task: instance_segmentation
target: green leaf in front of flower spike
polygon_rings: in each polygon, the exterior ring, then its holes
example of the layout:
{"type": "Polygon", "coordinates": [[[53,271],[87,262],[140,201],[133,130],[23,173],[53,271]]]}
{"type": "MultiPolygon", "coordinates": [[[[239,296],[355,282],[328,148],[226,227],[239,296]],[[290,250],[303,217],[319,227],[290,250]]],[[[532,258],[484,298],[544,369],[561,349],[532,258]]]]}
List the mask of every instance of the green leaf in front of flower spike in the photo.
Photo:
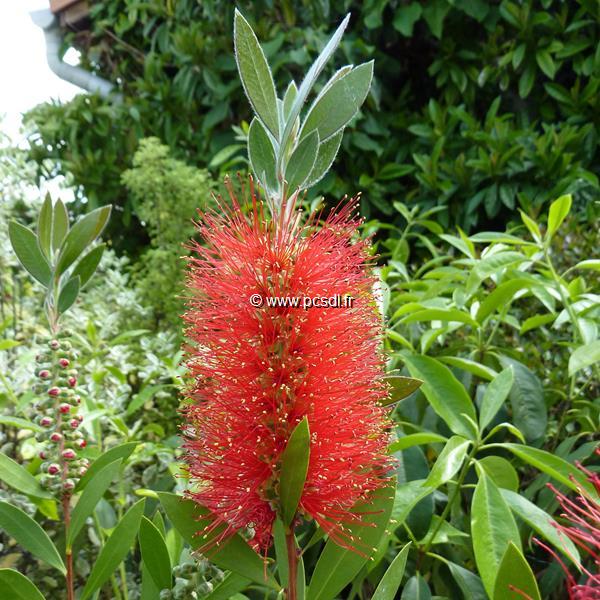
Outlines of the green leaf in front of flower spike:
{"type": "Polygon", "coordinates": [[[12,220],[9,224],[9,237],[14,251],[24,268],[38,281],[43,285],[48,287],[51,276],[50,266],[41,251],[36,234],[28,228],[12,220]]]}
{"type": "Polygon", "coordinates": [[[261,183],[268,189],[272,190],[277,188],[277,181],[275,173],[275,152],[270,138],[262,123],[255,117],[251,123],[248,136],[248,151],[249,159],[252,170],[261,183]]]}
{"type": "Polygon", "coordinates": [[[2,591],[2,596],[3,600],[45,600],[38,588],[26,577],[19,572],[9,568],[0,568],[0,588],[2,591]]]}
{"type": "Polygon", "coordinates": [[[520,600],[525,597],[531,600],[541,600],[539,589],[534,575],[530,566],[527,562],[520,549],[511,542],[508,546],[501,561],[494,586],[493,600],[520,600]]]}
{"type": "Polygon", "coordinates": [[[279,492],[283,525],[288,527],[294,518],[304,486],[308,469],[310,454],[310,434],[308,420],[306,415],[294,429],[282,454],[282,463],[280,475],[279,492]]]}
{"type": "Polygon", "coordinates": [[[234,20],[234,34],[235,56],[240,77],[246,94],[253,109],[258,117],[271,132],[275,138],[279,140],[279,122],[277,110],[277,97],[272,75],[267,61],[257,38],[249,24],[236,8],[234,20]]]}
{"type": "Polygon", "coordinates": [[[326,141],[319,144],[317,156],[311,172],[306,183],[307,188],[311,187],[317,183],[323,178],[330,168],[339,150],[343,134],[343,129],[326,141]]]}
{"type": "Polygon", "coordinates": [[[369,61],[354,68],[342,76],[329,86],[325,92],[314,102],[310,109],[302,128],[301,138],[305,137],[314,130],[318,131],[320,140],[325,141],[345,127],[356,114],[366,98],[370,88],[373,74],[373,61],[369,61]]]}
{"type": "Polygon", "coordinates": [[[58,310],[61,315],[72,306],[76,299],[80,289],[80,276],[75,276],[68,281],[62,289],[59,295],[58,302],[58,310]]]}
{"type": "Polygon", "coordinates": [[[69,230],[69,222],[67,209],[62,201],[59,199],[54,203],[53,214],[52,243],[53,250],[59,249],[63,242],[69,230]]]}
{"type": "Polygon", "coordinates": [[[38,220],[37,232],[40,248],[46,259],[50,260],[51,256],[53,219],[53,207],[51,198],[49,194],[47,194],[41,208],[38,220]]]}
{"type": "Polygon", "coordinates": [[[384,379],[389,385],[390,393],[389,397],[383,400],[381,404],[385,406],[398,402],[408,397],[416,391],[423,383],[423,381],[415,378],[398,375],[389,375],[384,379]]]}
{"type": "Polygon", "coordinates": [[[292,154],[287,165],[285,175],[289,193],[291,194],[306,187],[305,183],[311,172],[315,163],[317,155],[319,143],[319,136],[317,131],[313,131],[310,135],[301,140],[299,144],[292,154]]]}
{"type": "Polygon", "coordinates": [[[80,288],[83,288],[91,278],[95,272],[101,260],[106,244],[99,244],[86,254],[78,263],[72,273],[72,277],[79,276],[80,278],[80,288]]]}

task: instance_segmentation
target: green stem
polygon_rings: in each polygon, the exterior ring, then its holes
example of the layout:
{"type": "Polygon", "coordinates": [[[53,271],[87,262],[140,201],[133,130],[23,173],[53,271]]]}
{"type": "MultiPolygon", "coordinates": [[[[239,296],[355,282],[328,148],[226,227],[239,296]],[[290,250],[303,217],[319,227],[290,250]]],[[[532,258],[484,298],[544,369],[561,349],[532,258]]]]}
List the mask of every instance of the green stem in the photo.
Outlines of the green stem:
{"type": "MultiPolygon", "coordinates": [[[[68,543],[65,550],[66,574],[66,582],[67,600],[74,600],[75,596],[74,593],[74,575],[73,570],[72,549],[68,543]]],[[[62,504],[64,523],[65,537],[68,541],[69,535],[71,517],[70,508],[70,494],[65,494],[62,499],[62,504]]]]}

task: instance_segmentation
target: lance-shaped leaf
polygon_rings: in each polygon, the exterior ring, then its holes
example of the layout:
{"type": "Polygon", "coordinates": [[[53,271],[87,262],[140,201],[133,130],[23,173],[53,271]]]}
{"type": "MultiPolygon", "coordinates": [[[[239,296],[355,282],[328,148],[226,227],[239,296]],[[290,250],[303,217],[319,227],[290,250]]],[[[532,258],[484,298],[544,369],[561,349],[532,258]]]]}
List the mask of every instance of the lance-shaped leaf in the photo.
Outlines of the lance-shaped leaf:
{"type": "Polygon", "coordinates": [[[52,237],[53,217],[53,207],[51,198],[49,194],[47,194],[41,208],[38,219],[37,232],[40,248],[47,259],[50,260],[51,254],[52,237]]]}
{"type": "Polygon", "coordinates": [[[53,214],[52,243],[52,247],[55,251],[61,246],[69,230],[69,222],[67,209],[62,201],[59,198],[54,205],[53,214]]]}
{"type": "Polygon", "coordinates": [[[479,425],[481,432],[485,429],[496,415],[510,393],[514,380],[512,367],[509,366],[500,373],[493,381],[489,383],[484,393],[479,416],[479,425]]]}
{"type": "Polygon", "coordinates": [[[101,260],[106,244],[99,244],[86,254],[78,263],[73,271],[72,276],[73,277],[79,276],[80,280],[80,288],[83,288],[91,278],[96,270],[101,260]]]}
{"type": "Polygon", "coordinates": [[[114,447],[100,455],[90,466],[83,477],[79,481],[76,487],[75,491],[80,491],[85,488],[88,483],[105,467],[109,464],[120,459],[124,462],[131,454],[138,444],[138,442],[129,442],[114,447]]]}
{"type": "Polygon", "coordinates": [[[248,136],[248,151],[249,159],[252,170],[265,187],[272,189],[276,189],[277,183],[275,172],[275,152],[272,143],[266,130],[262,124],[258,119],[254,118],[251,123],[248,136]]]}
{"type": "Polygon", "coordinates": [[[448,440],[433,466],[430,473],[423,486],[428,487],[436,488],[451,480],[461,467],[467,454],[468,449],[471,442],[460,436],[454,436],[448,440]]]}
{"type": "Polygon", "coordinates": [[[286,90],[283,100],[283,115],[285,120],[287,121],[296,98],[298,93],[297,87],[294,81],[291,81],[286,90]]]}
{"type": "Polygon", "coordinates": [[[493,600],[522,600],[525,596],[531,600],[541,600],[539,589],[533,572],[522,553],[511,541],[508,546],[501,561],[494,587],[493,600]]]}
{"type": "Polygon", "coordinates": [[[0,568],[0,590],[2,590],[2,600],[45,600],[38,588],[26,577],[19,572],[15,570],[7,568],[0,568]]]}
{"type": "Polygon", "coordinates": [[[309,176],[315,163],[317,155],[319,143],[319,137],[318,132],[314,131],[301,141],[290,157],[286,169],[285,176],[288,186],[289,192],[293,193],[298,189],[302,190],[306,187],[305,182],[309,176]]]}
{"type": "Polygon", "coordinates": [[[559,228],[566,217],[569,213],[572,203],[572,198],[571,193],[560,197],[551,204],[549,211],[547,237],[549,240],[559,228]]]}
{"type": "Polygon", "coordinates": [[[372,600],[394,600],[401,583],[404,573],[407,558],[411,543],[410,542],[404,546],[400,553],[398,553],[388,568],[372,596],[372,600]]]}
{"type": "Polygon", "coordinates": [[[138,536],[143,561],[146,566],[158,589],[171,588],[172,584],[171,563],[167,547],[163,536],[157,526],[152,523],[148,518],[142,517],[138,536]]]}
{"type": "Polygon", "coordinates": [[[259,42],[250,25],[236,8],[234,19],[234,35],[235,55],[238,69],[244,90],[254,111],[264,124],[271,132],[275,138],[279,140],[279,121],[277,111],[277,101],[276,92],[271,72],[259,42]]]}
{"type": "Polygon", "coordinates": [[[60,292],[58,300],[58,310],[60,314],[66,312],[73,304],[77,298],[80,288],[80,276],[74,276],[67,282],[60,292]]]}
{"type": "Polygon", "coordinates": [[[19,464],[3,453],[0,452],[0,479],[12,488],[25,494],[36,498],[51,499],[54,498],[50,493],[43,489],[35,477],[19,464]]]}
{"type": "Polygon", "coordinates": [[[295,428],[290,437],[282,456],[282,463],[280,475],[280,499],[283,525],[289,526],[295,515],[304,486],[308,469],[310,453],[310,434],[308,421],[306,415],[295,428]]]}
{"type": "Polygon", "coordinates": [[[338,152],[343,135],[343,129],[336,134],[324,142],[320,142],[319,146],[317,156],[311,172],[306,183],[306,187],[308,188],[314,185],[323,178],[330,168],[338,152]]]}
{"type": "Polygon", "coordinates": [[[384,399],[381,403],[385,406],[395,403],[406,398],[416,391],[423,383],[422,380],[410,377],[395,375],[386,376],[386,381],[390,387],[390,394],[388,398],[384,399]]]}
{"type": "Polygon", "coordinates": [[[37,237],[32,230],[12,220],[9,224],[9,237],[14,251],[24,268],[38,281],[47,287],[49,283],[51,275],[50,267],[40,248],[37,237]]]}

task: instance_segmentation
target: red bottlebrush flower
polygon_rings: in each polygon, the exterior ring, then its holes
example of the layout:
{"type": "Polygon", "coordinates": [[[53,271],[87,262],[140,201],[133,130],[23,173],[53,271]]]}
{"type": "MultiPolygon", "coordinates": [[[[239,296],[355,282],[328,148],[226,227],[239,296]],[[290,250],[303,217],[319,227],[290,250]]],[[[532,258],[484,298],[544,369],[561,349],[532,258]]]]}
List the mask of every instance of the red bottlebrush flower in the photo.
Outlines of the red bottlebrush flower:
{"type": "Polygon", "coordinates": [[[315,217],[302,226],[298,211],[286,211],[274,222],[267,220],[252,189],[252,210],[246,216],[230,190],[233,206],[221,215],[207,214],[198,228],[205,245],[193,245],[196,256],[190,259],[188,281],[191,294],[185,319],[192,346],[188,365],[194,382],[190,389],[184,430],[190,475],[198,487],[189,495],[215,516],[211,527],[225,526],[219,540],[245,527],[255,530],[251,545],[264,552],[271,544],[271,530],[277,511],[280,458],[293,429],[307,415],[311,434],[309,471],[299,505],[299,514],[314,518],[336,543],[360,550],[360,542],[354,544],[344,525],[359,520],[350,509],[386,482],[388,431],[387,411],[377,402],[388,394],[383,377],[384,360],[380,350],[381,319],[372,292],[375,281],[369,265],[368,242],[355,239],[359,220],[353,216],[355,202],[335,212],[319,227],[315,217]],[[330,297],[349,294],[355,299],[351,307],[331,308],[268,306],[267,297],[330,297]],[[258,308],[248,299],[258,293],[265,303],[258,308]]]}
{"type": "MultiPolygon", "coordinates": [[[[567,578],[567,588],[570,600],[600,600],[600,503],[587,491],[577,484],[578,495],[573,500],[555,488],[552,484],[548,484],[559,502],[562,512],[560,516],[564,519],[566,523],[556,525],[558,532],[568,538],[591,558],[595,568],[593,573],[582,565],[578,565],[579,570],[588,578],[584,584],[578,584],[572,574],[556,552],[534,537],[535,542],[552,554],[563,569],[567,578]]],[[[577,462],[577,466],[587,477],[596,490],[600,495],[600,475],[587,469],[577,462]]],[[[595,453],[600,457],[600,448],[596,448],[595,453]]],[[[571,481],[576,482],[572,476],[571,481]]]]}

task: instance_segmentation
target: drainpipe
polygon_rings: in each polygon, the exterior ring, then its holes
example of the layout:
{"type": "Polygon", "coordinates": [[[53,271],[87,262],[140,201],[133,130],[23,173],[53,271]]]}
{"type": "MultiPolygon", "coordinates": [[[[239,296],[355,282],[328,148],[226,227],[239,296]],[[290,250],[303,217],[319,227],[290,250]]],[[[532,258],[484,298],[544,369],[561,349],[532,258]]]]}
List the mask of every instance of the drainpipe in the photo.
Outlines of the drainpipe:
{"type": "Polygon", "coordinates": [[[119,94],[111,93],[114,88],[114,84],[78,66],[72,66],[62,61],[59,55],[63,41],[58,21],[49,8],[30,12],[32,22],[43,30],[45,38],[47,62],[51,70],[60,78],[92,93],[97,93],[104,98],[110,97],[117,102],[121,102],[123,97],[119,94]]]}

